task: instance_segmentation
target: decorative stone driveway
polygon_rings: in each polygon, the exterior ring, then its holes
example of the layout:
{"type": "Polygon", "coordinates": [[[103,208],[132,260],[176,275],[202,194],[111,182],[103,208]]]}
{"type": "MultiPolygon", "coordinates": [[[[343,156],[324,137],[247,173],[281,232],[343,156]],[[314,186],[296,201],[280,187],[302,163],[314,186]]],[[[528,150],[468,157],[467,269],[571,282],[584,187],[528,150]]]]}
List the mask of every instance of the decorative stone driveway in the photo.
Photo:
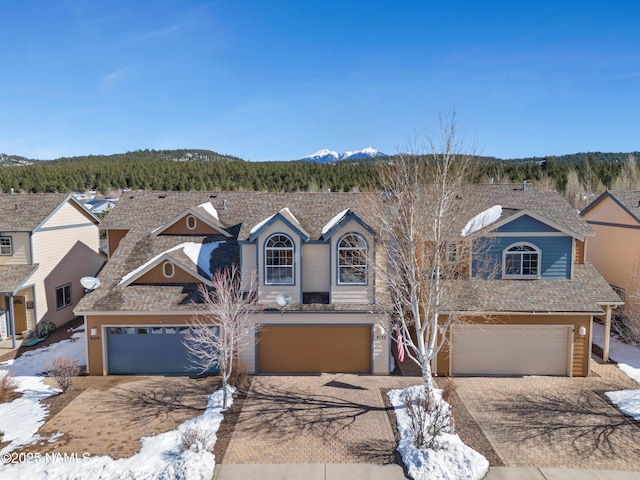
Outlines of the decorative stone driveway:
{"type": "Polygon", "coordinates": [[[223,460],[222,464],[323,463],[352,463],[389,464],[394,462],[395,438],[383,398],[383,389],[402,388],[419,383],[420,378],[363,376],[347,374],[324,374],[315,376],[255,376],[223,460]]]}
{"type": "Polygon", "coordinates": [[[610,403],[604,392],[627,389],[640,389],[639,385],[625,375],[614,365],[602,365],[592,361],[592,375],[586,378],[546,377],[459,377],[455,379],[459,396],[484,433],[506,466],[525,467],[529,466],[627,471],[640,471],[640,425],[622,413],[610,403]]]}

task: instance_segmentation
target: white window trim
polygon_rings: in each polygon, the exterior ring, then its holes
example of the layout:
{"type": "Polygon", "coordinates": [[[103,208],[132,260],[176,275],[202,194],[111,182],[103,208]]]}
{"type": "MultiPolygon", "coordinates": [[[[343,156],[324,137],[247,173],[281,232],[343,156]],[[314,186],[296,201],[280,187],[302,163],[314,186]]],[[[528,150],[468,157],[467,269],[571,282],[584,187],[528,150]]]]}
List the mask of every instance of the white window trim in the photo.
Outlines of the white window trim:
{"type": "MultiPolygon", "coordinates": [[[[516,242],[504,248],[502,252],[502,279],[538,279],[541,277],[542,263],[542,254],[540,249],[535,245],[531,243],[527,242],[516,242]],[[536,275],[512,274],[506,274],[506,256],[509,250],[518,246],[526,246],[534,249],[537,254],[537,265],[538,271],[536,275]]],[[[517,253],[516,251],[511,253],[517,253]]]]}
{"type": "Polygon", "coordinates": [[[368,257],[369,253],[368,244],[365,238],[358,233],[352,232],[344,235],[339,239],[336,245],[337,253],[337,281],[338,285],[368,285],[368,269],[369,259],[368,257]],[[340,253],[341,250],[362,250],[361,248],[345,247],[340,246],[343,240],[349,236],[355,236],[362,240],[364,244],[364,254],[366,262],[364,266],[365,277],[364,281],[351,282],[343,281],[341,279],[341,268],[353,268],[355,265],[342,265],[340,253]]]}
{"type": "Polygon", "coordinates": [[[193,215],[187,215],[185,220],[186,226],[189,230],[195,230],[197,226],[197,218],[193,215]],[[190,224],[191,222],[192,220],[192,224],[190,224]]]}
{"type": "Polygon", "coordinates": [[[6,245],[0,246],[0,255],[3,256],[12,256],[13,254],[13,244],[12,237],[10,236],[0,236],[0,240],[8,240],[9,244],[8,245],[9,249],[9,253],[2,253],[2,248],[6,248],[8,246],[6,245]]]}
{"type": "Polygon", "coordinates": [[[165,278],[172,278],[175,274],[175,267],[172,262],[166,261],[162,264],[162,271],[165,278]],[[167,266],[171,266],[170,275],[167,271],[167,266]]]}
{"type": "Polygon", "coordinates": [[[295,285],[295,246],[293,240],[287,235],[283,233],[274,233],[267,238],[265,242],[264,255],[264,281],[265,285],[295,285]],[[291,252],[291,265],[267,265],[268,251],[285,250],[290,250],[291,252]],[[269,269],[282,268],[285,267],[291,269],[291,282],[277,282],[269,281],[269,269]],[[287,239],[291,243],[291,247],[269,247],[268,244],[270,240],[277,236],[281,236],[287,239]]]}

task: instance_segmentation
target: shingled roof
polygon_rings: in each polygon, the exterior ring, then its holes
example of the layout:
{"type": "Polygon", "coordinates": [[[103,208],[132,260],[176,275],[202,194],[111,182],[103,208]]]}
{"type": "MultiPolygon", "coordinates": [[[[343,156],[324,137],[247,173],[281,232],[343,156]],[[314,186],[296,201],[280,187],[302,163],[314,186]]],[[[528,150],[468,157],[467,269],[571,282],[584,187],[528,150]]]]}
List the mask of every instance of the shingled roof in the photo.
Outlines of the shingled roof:
{"type": "Polygon", "coordinates": [[[19,290],[28,279],[38,268],[38,264],[31,265],[0,265],[0,294],[12,294],[19,290]]]}
{"type": "Polygon", "coordinates": [[[0,194],[0,231],[32,231],[36,228],[64,201],[70,196],[68,194],[48,193],[42,193],[40,194],[0,194]]]}

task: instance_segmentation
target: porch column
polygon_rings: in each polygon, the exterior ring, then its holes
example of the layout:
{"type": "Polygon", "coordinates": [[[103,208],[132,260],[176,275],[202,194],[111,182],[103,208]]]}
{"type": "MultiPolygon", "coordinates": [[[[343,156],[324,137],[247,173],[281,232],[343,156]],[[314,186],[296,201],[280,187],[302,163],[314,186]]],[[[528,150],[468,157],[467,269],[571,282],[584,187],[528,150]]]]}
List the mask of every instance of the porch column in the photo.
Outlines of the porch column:
{"type": "Polygon", "coordinates": [[[12,343],[12,348],[15,349],[16,347],[16,335],[15,330],[16,332],[15,322],[14,311],[13,298],[14,300],[13,294],[10,294],[8,298],[9,300],[9,312],[11,320],[10,325],[11,325],[12,343]]]}
{"type": "Polygon", "coordinates": [[[603,361],[608,363],[609,359],[610,338],[611,322],[611,313],[612,309],[611,305],[606,305],[606,312],[604,328],[604,333],[603,356],[603,361]]]}

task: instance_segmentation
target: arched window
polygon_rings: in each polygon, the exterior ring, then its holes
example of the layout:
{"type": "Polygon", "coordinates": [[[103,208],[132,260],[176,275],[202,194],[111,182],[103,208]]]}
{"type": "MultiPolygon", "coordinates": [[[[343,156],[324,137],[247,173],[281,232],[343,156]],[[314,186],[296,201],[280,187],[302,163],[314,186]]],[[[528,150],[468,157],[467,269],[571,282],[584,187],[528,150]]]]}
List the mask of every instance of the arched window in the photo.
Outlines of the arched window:
{"type": "Polygon", "coordinates": [[[357,234],[347,234],[338,241],[338,284],[367,284],[367,244],[363,237],[357,234]]]}
{"type": "Polygon", "coordinates": [[[540,259],[541,255],[539,249],[530,244],[520,243],[508,247],[504,250],[503,259],[503,277],[508,278],[537,277],[540,275],[540,259]]]}
{"type": "Polygon", "coordinates": [[[293,243],[289,237],[281,234],[275,234],[268,238],[265,249],[265,284],[294,284],[294,258],[293,243]]]}

